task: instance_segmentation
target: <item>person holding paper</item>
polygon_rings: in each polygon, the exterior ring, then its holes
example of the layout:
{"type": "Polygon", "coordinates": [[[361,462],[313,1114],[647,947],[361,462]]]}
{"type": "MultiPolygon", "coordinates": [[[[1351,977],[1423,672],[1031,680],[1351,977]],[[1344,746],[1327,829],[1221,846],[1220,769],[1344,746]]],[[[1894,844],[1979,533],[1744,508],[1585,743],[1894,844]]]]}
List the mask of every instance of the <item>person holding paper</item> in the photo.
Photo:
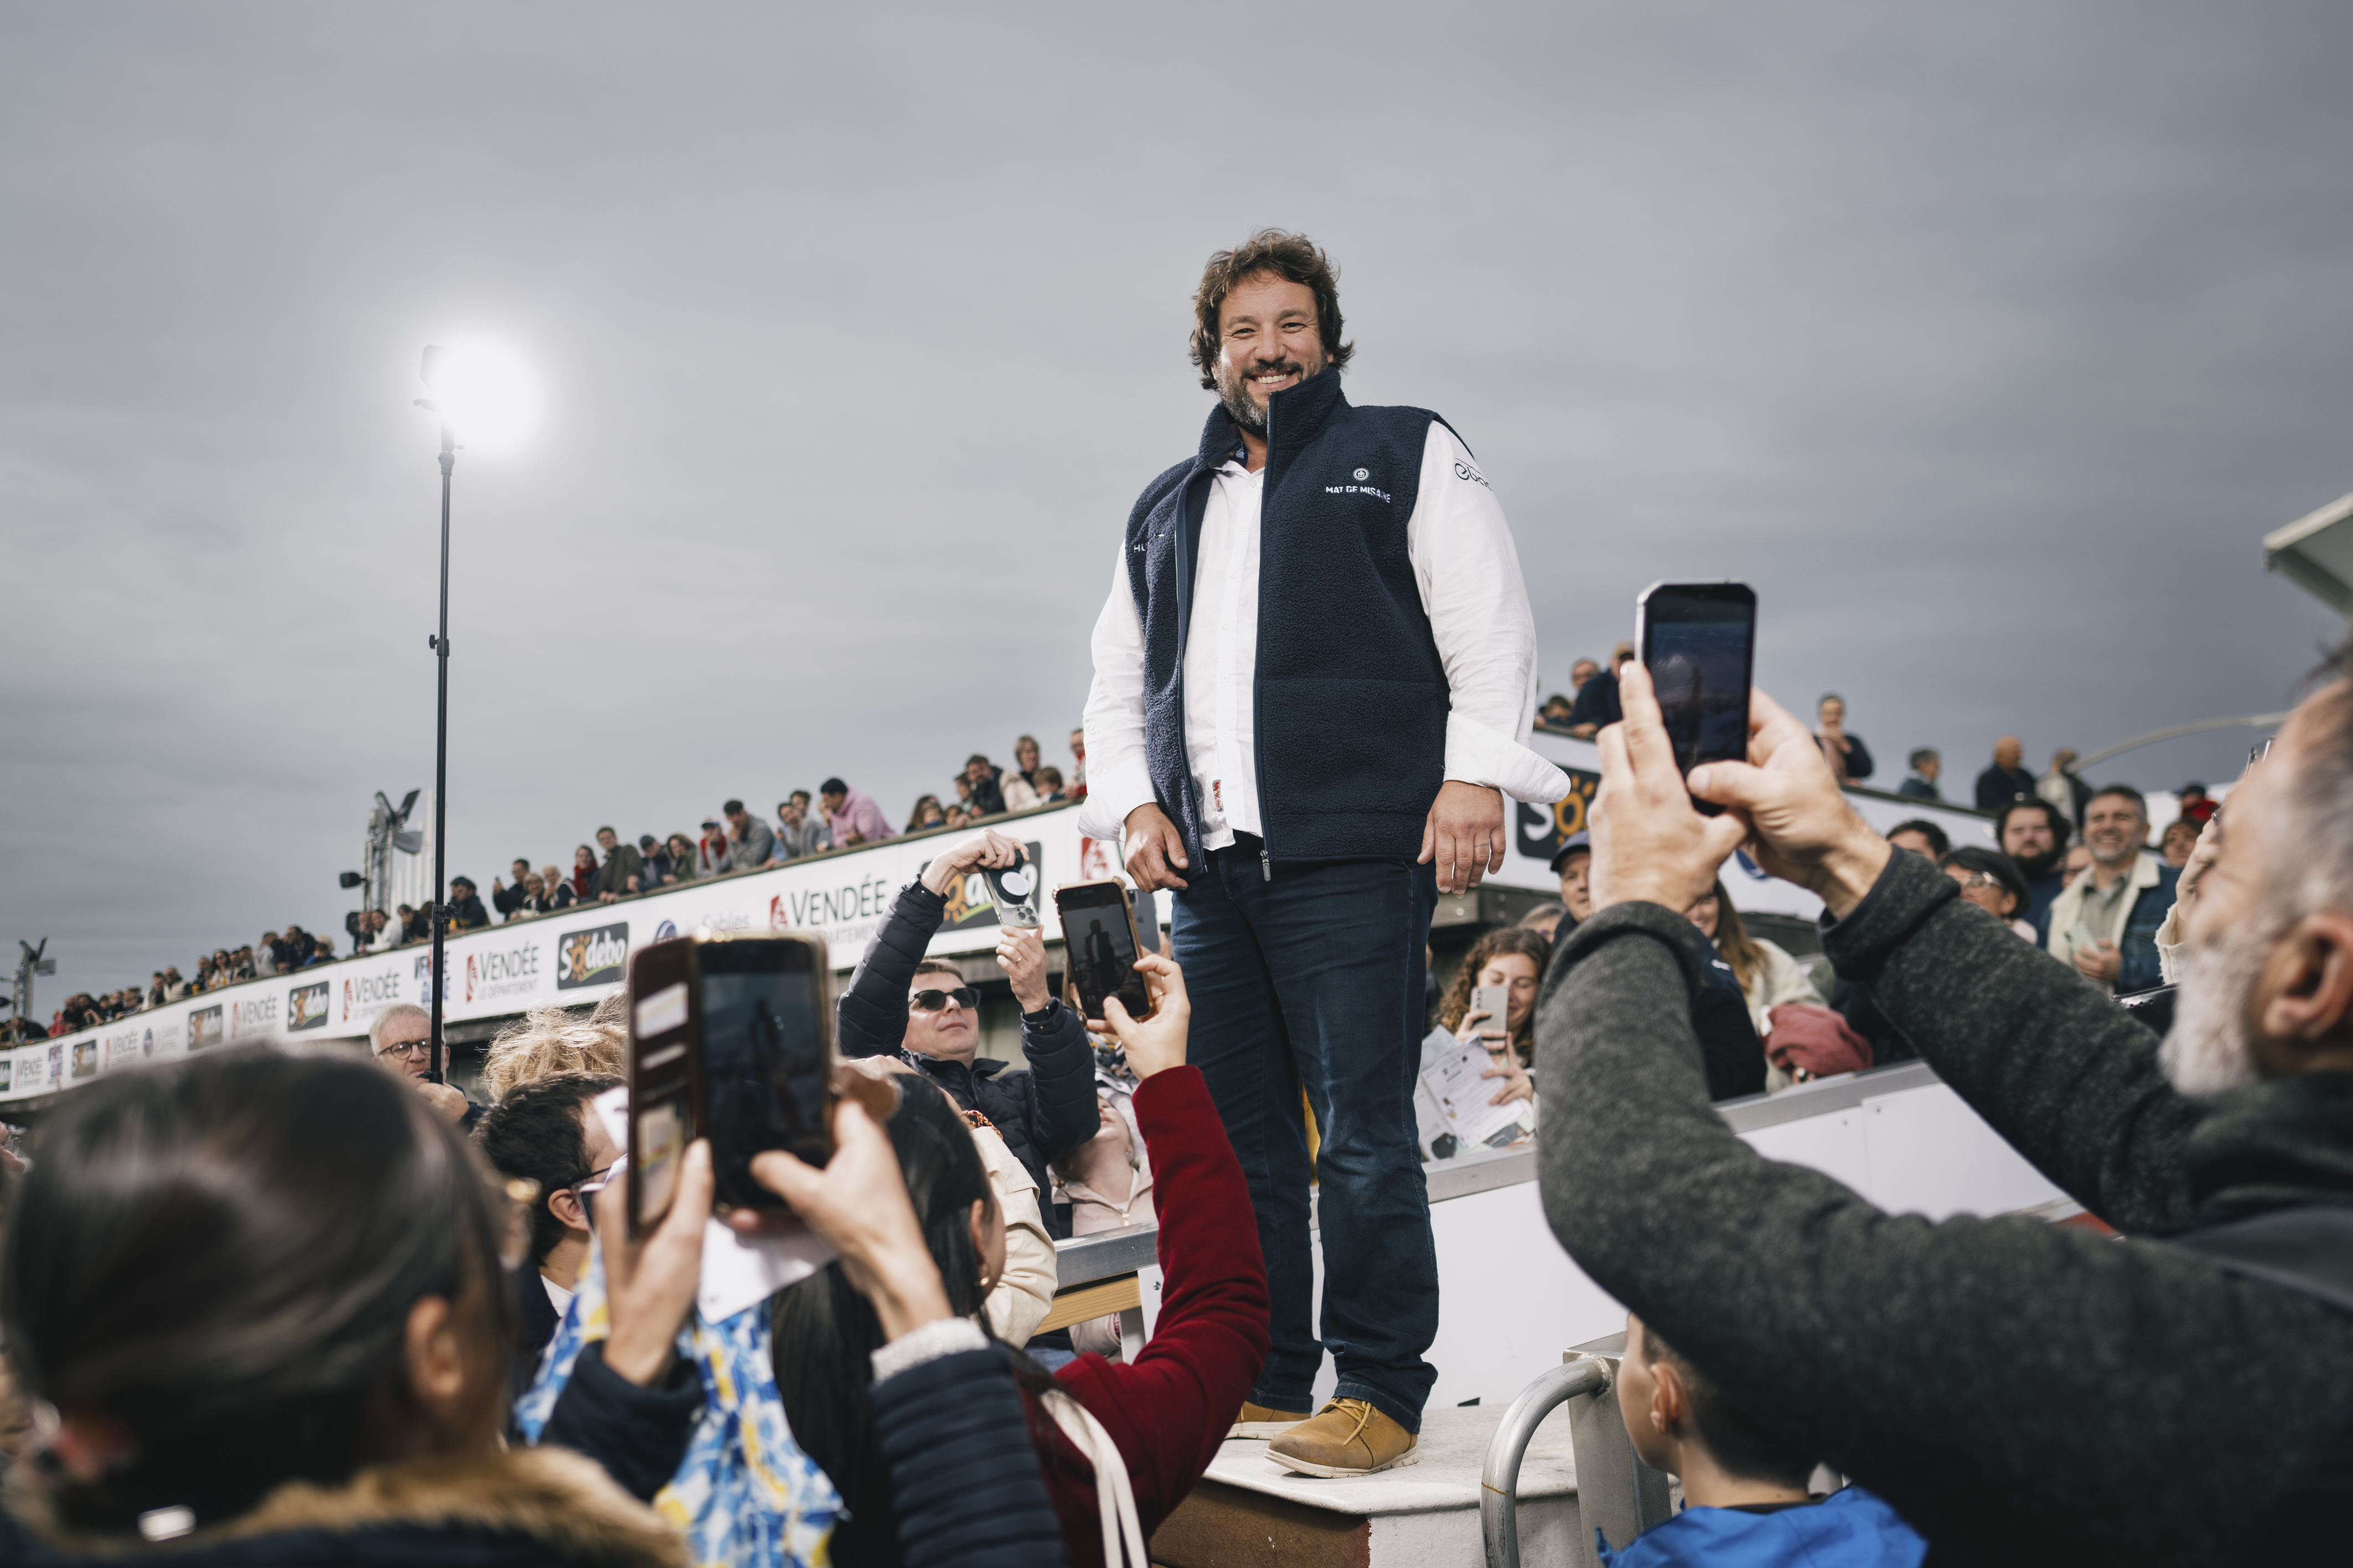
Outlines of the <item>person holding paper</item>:
{"type": "Polygon", "coordinates": [[[1535,1089],[1525,1065],[1533,1047],[1534,1004],[1543,967],[1551,952],[1551,941],[1534,930],[1514,927],[1491,931],[1475,944],[1460,967],[1440,1010],[1440,1022],[1423,1040],[1416,1097],[1419,1142],[1425,1157],[1445,1159],[1479,1145],[1501,1146],[1522,1140],[1535,1131],[1535,1089]],[[1481,988],[1506,988],[1509,1005],[1500,1019],[1475,1005],[1481,988]],[[1483,1095],[1489,1079],[1501,1080],[1483,1095]]]}

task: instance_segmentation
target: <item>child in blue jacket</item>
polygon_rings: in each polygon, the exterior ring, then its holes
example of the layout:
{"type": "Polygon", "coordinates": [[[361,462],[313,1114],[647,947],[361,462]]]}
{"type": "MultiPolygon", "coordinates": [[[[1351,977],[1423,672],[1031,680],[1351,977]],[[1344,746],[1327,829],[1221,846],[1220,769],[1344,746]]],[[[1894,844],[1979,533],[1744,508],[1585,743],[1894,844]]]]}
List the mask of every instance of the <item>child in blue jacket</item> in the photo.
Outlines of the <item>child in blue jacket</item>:
{"type": "Polygon", "coordinates": [[[1616,1386],[1620,1413],[1636,1453],[1647,1466],[1682,1478],[1685,1510],[1613,1553],[1601,1540],[1599,1559],[1607,1568],[1919,1568],[1926,1544],[1883,1500],[1856,1486],[1818,1500],[1807,1489],[1816,1461],[1754,1424],[1691,1363],[1631,1313],[1616,1386]]]}

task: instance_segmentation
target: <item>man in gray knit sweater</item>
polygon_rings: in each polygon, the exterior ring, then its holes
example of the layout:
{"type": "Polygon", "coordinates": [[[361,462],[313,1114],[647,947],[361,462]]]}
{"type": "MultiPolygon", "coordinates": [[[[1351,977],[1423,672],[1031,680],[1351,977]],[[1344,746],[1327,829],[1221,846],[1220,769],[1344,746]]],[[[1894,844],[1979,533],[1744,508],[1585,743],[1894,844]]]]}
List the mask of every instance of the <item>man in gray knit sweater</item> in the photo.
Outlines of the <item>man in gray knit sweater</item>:
{"type": "Polygon", "coordinates": [[[2018,940],[1916,857],[1896,855],[1847,807],[1804,728],[1760,693],[1752,710],[1752,761],[1694,770],[1688,792],[1732,808],[1715,818],[1693,811],[1642,671],[1625,672],[1624,722],[1601,735],[1604,784],[1594,815],[1593,916],[1565,942],[1546,974],[1537,1023],[1537,1078],[1552,1087],[1540,1135],[1543,1201],[1555,1234],[1592,1277],[1663,1333],[1757,1421],[1890,1500],[1932,1542],[1931,1563],[2291,1563],[2353,1560],[2353,646],[2230,800],[2220,854],[2201,882],[2183,888],[2186,966],[2175,1032],[2161,1043],[2070,968],[2018,940]],[[1765,867],[1823,897],[1829,957],[1873,994],[1947,1083],[2047,1175],[2127,1240],[2021,1217],[1931,1221],[1885,1214],[1826,1175],[1760,1158],[1709,1107],[1687,1009],[1710,954],[1683,915],[1744,838],[1765,867]]]}

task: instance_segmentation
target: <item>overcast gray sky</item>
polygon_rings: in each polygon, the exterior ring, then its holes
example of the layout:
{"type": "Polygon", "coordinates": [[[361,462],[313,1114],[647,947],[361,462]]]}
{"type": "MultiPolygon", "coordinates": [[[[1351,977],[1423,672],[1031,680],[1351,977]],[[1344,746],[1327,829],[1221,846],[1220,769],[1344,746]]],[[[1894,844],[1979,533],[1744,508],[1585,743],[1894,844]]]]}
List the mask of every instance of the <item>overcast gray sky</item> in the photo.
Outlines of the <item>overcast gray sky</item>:
{"type": "MultiPolygon", "coordinates": [[[[2275,707],[2337,623],[2261,564],[2259,535],[2353,487],[2345,404],[2353,307],[2353,15],[2335,4],[1271,5],[1240,13],[1071,6],[490,5],[15,4],[0,22],[0,548],[11,607],[0,623],[0,936],[54,939],[41,1009],[293,920],[337,934],[367,800],[431,780],[437,473],[414,380],[419,345],[467,332],[512,342],[545,381],[545,426],[526,450],[459,459],[453,598],[452,866],[484,883],[515,853],[563,862],[599,822],[659,834],[840,773],[899,816],[977,748],[1004,760],[1025,729],[1061,757],[1121,521],[1142,482],[1190,450],[1207,404],[1183,359],[1188,295],[1206,255],[1264,224],[1307,231],[1341,264],[1354,399],[1440,409],[1470,440],[1514,521],[1552,686],[1630,628],[1632,595],[1653,578],[1744,576],[1761,595],[1759,681],[1794,704],[1836,686],[1892,784],[1909,746],[1939,744],[1964,789],[1998,731],[2086,751],[2168,722],[2275,707]]],[[[2250,737],[2235,732],[2141,752],[2097,773],[2156,787],[2232,775],[2250,737]]]]}

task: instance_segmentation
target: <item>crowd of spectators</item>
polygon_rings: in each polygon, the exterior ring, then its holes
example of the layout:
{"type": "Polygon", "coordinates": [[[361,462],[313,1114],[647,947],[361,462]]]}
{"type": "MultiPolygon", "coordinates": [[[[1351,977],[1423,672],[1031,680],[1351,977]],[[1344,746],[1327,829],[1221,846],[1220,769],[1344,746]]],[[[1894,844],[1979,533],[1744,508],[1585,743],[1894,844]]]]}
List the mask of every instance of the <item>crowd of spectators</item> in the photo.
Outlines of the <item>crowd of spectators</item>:
{"type": "MultiPolygon", "coordinates": [[[[825,780],[815,795],[797,789],[777,804],[773,826],[733,798],[693,836],[641,834],[632,845],[608,825],[596,830],[594,845],[577,845],[569,870],[517,857],[505,876],[493,879],[487,902],[470,876],[452,877],[446,931],[455,934],[696,881],[766,869],[805,857],[936,828],[958,827],[1012,812],[1085,798],[1084,731],[1074,728],[1070,732],[1071,771],[1042,763],[1039,740],[1024,733],[1014,743],[1015,766],[1003,769],[977,752],[953,779],[954,802],[930,793],[919,798],[903,829],[893,829],[876,801],[837,777],[825,780]]],[[[290,924],[250,945],[201,956],[190,979],[175,966],[155,972],[147,986],[70,996],[53,1013],[48,1027],[10,1020],[12,1037],[37,1038],[75,1034],[201,992],[332,961],[338,956],[333,940],[290,924]]],[[[431,939],[431,910],[403,902],[389,911],[361,910],[345,916],[351,954],[377,952],[431,939]]]]}
{"type": "MultiPolygon", "coordinates": [[[[1926,817],[1873,832],[1838,790],[1861,745],[1829,711],[1810,729],[1762,698],[1757,761],[1678,774],[1645,678],[1629,677],[1598,827],[1559,850],[1560,905],[1480,939],[1447,994],[1424,1055],[1484,1043],[1499,1106],[1559,1085],[1538,1150],[1538,1191],[1554,1238],[1630,1315],[1609,1387],[1635,1455],[1682,1481],[1682,1507],[1603,1559],[1629,1568],[1757,1561],[1917,1568],[1927,1558],[2060,1563],[2323,1562],[2340,1552],[2353,1337],[2344,1308],[2347,1075],[2353,1072],[2353,649],[2231,800],[2227,843],[2211,818],[2178,868],[2151,850],[2146,801],[2124,784],[2002,802],[1996,847],[1955,844],[1926,817]],[[1706,1108],[1727,1089],[1890,1060],[1920,1057],[2086,1215],[2084,1225],[1888,1214],[1828,1175],[1764,1157],[1706,1108]],[[1738,846],[1823,899],[1831,980],[1743,924],[1717,869],[1738,846]],[[2105,994],[2180,971],[2181,1011],[2163,1040],[2105,994]],[[2033,1369],[1989,1395],[1986,1366],[2033,1369]],[[1741,811],[1702,817],[1691,794],[1741,811]]],[[[1187,974],[1167,956],[1141,957],[1148,1013],[1082,1019],[1052,994],[1036,931],[1003,931],[995,958],[1021,1005],[1025,1068],[976,1061],[971,984],[926,951],[954,879],[1018,855],[1016,839],[989,830],[946,847],[899,897],[836,1005],[834,1152],[822,1168],[771,1150],[748,1169],[834,1257],[718,1322],[694,1322],[705,1250],[760,1228],[745,1210],[716,1226],[709,1146],[681,1152],[665,1216],[632,1226],[603,1095],[620,1086],[626,1003],[534,1014],[491,1047],[484,1107],[419,1073],[422,1012],[392,1007],[370,1033],[376,1066],[257,1045],[103,1079],[58,1111],[37,1160],[6,1174],[0,1328],[29,1417],[16,1433],[0,1559],[55,1563],[390,1561],[1102,1563],[1132,1561],[1218,1455],[1271,1346],[1266,1273],[1243,1172],[1192,1053],[1187,974]],[[1054,1241],[1143,1215],[1155,1221],[1164,1305],[1140,1350],[1095,1332],[1075,1349],[1034,1332],[1058,1284],[1054,1241]]],[[[281,934],[254,952],[270,965],[313,961],[281,934]]]]}

